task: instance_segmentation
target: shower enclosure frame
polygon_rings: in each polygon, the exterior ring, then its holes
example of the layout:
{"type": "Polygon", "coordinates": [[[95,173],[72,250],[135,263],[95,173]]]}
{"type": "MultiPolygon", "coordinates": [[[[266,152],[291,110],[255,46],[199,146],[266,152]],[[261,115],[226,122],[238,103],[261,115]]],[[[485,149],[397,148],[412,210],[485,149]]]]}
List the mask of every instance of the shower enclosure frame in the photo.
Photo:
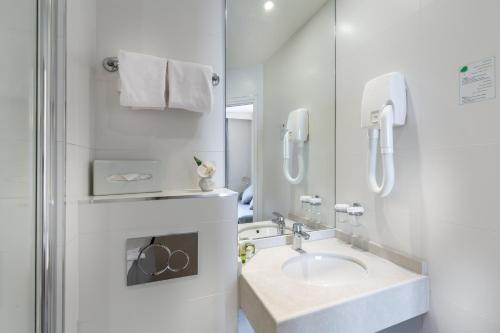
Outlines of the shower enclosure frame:
{"type": "Polygon", "coordinates": [[[65,0],[37,0],[37,32],[36,107],[35,125],[36,137],[36,234],[36,303],[35,308],[36,320],[35,329],[36,333],[48,333],[63,332],[64,322],[63,306],[64,282],[64,238],[65,152],[65,16],[65,0]]]}

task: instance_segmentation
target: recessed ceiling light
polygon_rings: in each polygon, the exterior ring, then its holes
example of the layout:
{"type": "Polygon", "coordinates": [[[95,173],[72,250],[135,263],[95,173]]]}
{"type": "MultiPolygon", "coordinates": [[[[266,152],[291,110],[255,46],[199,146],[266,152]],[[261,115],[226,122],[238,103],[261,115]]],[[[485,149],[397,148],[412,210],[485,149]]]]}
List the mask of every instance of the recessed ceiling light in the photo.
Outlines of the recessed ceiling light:
{"type": "Polygon", "coordinates": [[[349,34],[354,32],[354,27],[352,25],[346,24],[342,24],[338,26],[339,32],[340,32],[344,33],[349,34]]]}
{"type": "Polygon", "coordinates": [[[264,7],[265,11],[271,11],[274,7],[274,2],[272,1],[267,1],[264,3],[264,7]]]}

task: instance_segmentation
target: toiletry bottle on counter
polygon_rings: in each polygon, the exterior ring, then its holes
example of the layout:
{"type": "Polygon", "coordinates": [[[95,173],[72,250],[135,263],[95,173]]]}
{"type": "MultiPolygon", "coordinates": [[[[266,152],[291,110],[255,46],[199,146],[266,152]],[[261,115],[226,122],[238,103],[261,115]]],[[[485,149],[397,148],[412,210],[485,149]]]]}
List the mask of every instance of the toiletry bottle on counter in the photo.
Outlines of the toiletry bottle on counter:
{"type": "Polygon", "coordinates": [[[322,199],[318,196],[314,196],[309,200],[310,204],[310,215],[309,220],[313,223],[321,223],[321,209],[322,199]]]}

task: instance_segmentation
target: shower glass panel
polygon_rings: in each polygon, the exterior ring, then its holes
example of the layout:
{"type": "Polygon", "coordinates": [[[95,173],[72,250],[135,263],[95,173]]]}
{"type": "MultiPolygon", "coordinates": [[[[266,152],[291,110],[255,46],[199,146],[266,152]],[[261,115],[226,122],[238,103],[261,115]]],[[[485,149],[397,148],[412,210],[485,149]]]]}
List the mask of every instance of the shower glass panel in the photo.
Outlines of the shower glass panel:
{"type": "Polygon", "coordinates": [[[35,259],[36,237],[35,214],[35,117],[36,94],[35,86],[36,78],[36,46],[37,0],[0,0],[0,43],[1,47],[0,58],[0,332],[33,333],[35,329],[35,259]]]}

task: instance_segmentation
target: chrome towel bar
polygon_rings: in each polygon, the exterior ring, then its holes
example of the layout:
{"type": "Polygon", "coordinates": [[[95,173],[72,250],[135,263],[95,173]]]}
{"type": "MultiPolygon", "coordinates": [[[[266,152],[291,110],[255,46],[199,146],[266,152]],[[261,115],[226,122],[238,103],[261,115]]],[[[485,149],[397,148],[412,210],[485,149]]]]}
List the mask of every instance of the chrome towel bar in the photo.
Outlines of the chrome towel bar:
{"type": "MultiPolygon", "coordinates": [[[[119,65],[118,58],[116,57],[108,57],[104,59],[102,63],[105,70],[109,72],[117,72],[119,69],[119,65]]],[[[220,78],[218,74],[214,73],[213,72],[212,78],[212,82],[213,86],[217,86],[220,82],[220,78]]]]}

